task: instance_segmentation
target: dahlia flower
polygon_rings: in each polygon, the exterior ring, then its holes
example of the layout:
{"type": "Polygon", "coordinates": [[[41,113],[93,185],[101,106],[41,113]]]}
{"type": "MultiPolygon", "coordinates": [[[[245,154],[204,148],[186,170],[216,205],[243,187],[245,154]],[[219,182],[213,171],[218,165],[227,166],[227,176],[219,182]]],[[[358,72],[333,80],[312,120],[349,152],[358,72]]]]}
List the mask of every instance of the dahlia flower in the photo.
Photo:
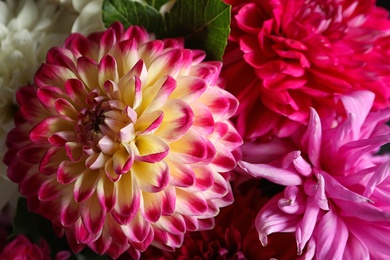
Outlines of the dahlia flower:
{"type": "Polygon", "coordinates": [[[150,248],[142,254],[142,259],[148,260],[157,259],[216,259],[254,259],[258,260],[281,259],[290,259],[296,254],[294,238],[291,234],[276,234],[270,240],[272,241],[265,247],[261,246],[254,224],[255,217],[258,211],[270,198],[263,191],[269,183],[264,184],[263,180],[259,181],[253,179],[242,181],[238,180],[234,180],[233,184],[241,183],[237,187],[233,188],[235,201],[232,205],[222,209],[220,213],[215,219],[215,227],[211,230],[197,232],[193,232],[186,234],[183,245],[179,249],[174,252],[160,251],[150,248]]]}
{"type": "MultiPolygon", "coordinates": [[[[50,250],[48,244],[44,239],[40,241],[39,245],[33,243],[26,237],[22,235],[18,235],[18,236],[8,243],[5,246],[0,252],[0,259],[9,260],[13,259],[16,260],[21,260],[25,259],[34,260],[48,260],[52,259],[50,256],[50,250]]],[[[70,252],[66,251],[59,251],[55,256],[55,260],[67,260],[70,256],[70,252]]]]}
{"type": "MultiPolygon", "coordinates": [[[[280,185],[286,186],[283,192],[276,195],[261,209],[256,219],[256,225],[261,243],[266,246],[268,234],[280,232],[295,232],[298,255],[302,254],[307,259],[383,259],[390,255],[390,249],[388,245],[388,235],[390,231],[390,155],[375,155],[381,145],[390,142],[389,127],[385,123],[390,117],[390,108],[376,112],[369,112],[374,100],[374,94],[367,91],[358,91],[350,95],[341,97],[342,102],[348,115],[346,120],[335,122],[335,128],[322,130],[322,122],[314,109],[311,110],[310,120],[305,130],[294,133],[292,139],[296,149],[292,149],[288,152],[281,150],[268,158],[274,159],[267,163],[257,163],[239,162],[240,166],[253,176],[265,178],[280,185]]],[[[260,154],[273,145],[268,144],[262,149],[260,144],[257,151],[260,154]]],[[[287,151],[293,144],[289,144],[285,147],[287,151]]]]}
{"type": "Polygon", "coordinates": [[[226,79],[227,89],[239,99],[240,103],[236,119],[237,129],[247,140],[266,139],[274,135],[281,137],[290,136],[301,124],[306,125],[310,115],[310,107],[314,107],[321,117],[338,116],[346,117],[342,108],[337,102],[335,96],[348,94],[356,90],[368,90],[376,94],[373,110],[384,108],[389,105],[390,90],[388,72],[384,75],[379,55],[374,55],[378,39],[390,35],[390,21],[386,10],[375,6],[375,0],[299,0],[295,1],[281,0],[270,1],[264,0],[225,0],[225,2],[232,5],[232,30],[224,58],[224,67],[221,75],[226,79]]]}
{"type": "Polygon", "coordinates": [[[235,113],[238,103],[233,96],[218,86],[221,62],[203,62],[205,55],[203,51],[184,49],[183,39],[154,40],[143,28],[134,26],[125,30],[120,23],[115,23],[103,33],[98,33],[85,37],[80,34],[73,34],[67,38],[63,48],[55,47],[48,52],[47,59],[35,75],[35,85],[25,87],[16,93],[20,109],[15,119],[16,126],[10,133],[7,140],[9,149],[4,160],[8,167],[8,177],[19,185],[20,191],[27,199],[29,209],[49,219],[66,235],[72,249],[77,252],[87,245],[100,255],[106,253],[115,258],[128,249],[135,258],[150,245],[171,249],[180,246],[185,232],[210,228],[220,208],[233,202],[228,174],[237,164],[232,152],[243,142],[228,119],[235,113]]]}

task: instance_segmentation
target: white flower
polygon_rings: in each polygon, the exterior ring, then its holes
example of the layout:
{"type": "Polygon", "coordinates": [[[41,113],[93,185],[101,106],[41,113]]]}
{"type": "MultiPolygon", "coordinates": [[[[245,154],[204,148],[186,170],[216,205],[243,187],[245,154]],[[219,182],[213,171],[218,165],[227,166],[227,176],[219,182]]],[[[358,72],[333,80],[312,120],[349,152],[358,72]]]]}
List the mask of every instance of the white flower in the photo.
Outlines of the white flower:
{"type": "Polygon", "coordinates": [[[50,2],[55,2],[70,9],[70,10],[74,12],[78,15],[71,29],[71,32],[78,32],[87,35],[92,32],[101,31],[105,29],[102,19],[101,12],[103,0],[47,0],[50,2]]]}

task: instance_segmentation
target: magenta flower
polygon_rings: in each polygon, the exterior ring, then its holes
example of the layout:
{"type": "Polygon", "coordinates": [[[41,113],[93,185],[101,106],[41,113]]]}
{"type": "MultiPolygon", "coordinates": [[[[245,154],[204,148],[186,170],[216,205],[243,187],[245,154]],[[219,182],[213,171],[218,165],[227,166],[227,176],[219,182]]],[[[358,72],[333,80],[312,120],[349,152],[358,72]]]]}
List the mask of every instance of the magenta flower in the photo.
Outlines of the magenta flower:
{"type": "MultiPolygon", "coordinates": [[[[5,260],[48,260],[52,259],[50,256],[50,250],[48,245],[46,241],[42,239],[38,245],[33,243],[26,237],[22,235],[18,235],[18,236],[8,243],[5,246],[0,252],[0,259],[5,260]]],[[[69,251],[59,251],[55,256],[55,260],[64,260],[69,259],[70,255],[71,255],[69,251]]]]}
{"type": "Polygon", "coordinates": [[[293,1],[283,0],[270,1],[266,0],[224,0],[232,6],[232,30],[224,59],[224,67],[221,75],[226,78],[227,90],[234,94],[240,102],[236,124],[239,132],[248,140],[275,135],[281,137],[289,136],[302,124],[307,124],[310,113],[310,107],[314,107],[321,117],[332,115],[345,116],[335,97],[350,93],[356,90],[369,90],[376,94],[373,110],[389,106],[390,90],[387,71],[384,76],[380,55],[376,55],[378,40],[390,34],[390,21],[386,10],[375,6],[375,0],[346,0],[342,1],[328,0],[297,0],[293,1]]]}
{"type": "MultiPolygon", "coordinates": [[[[342,97],[341,100],[348,115],[346,120],[334,123],[334,128],[322,130],[322,122],[313,108],[309,122],[305,130],[295,133],[292,138],[293,142],[284,147],[269,157],[269,162],[254,163],[240,162],[240,166],[253,176],[265,178],[278,184],[286,186],[283,192],[278,194],[261,209],[255,220],[261,243],[266,246],[268,234],[280,232],[295,232],[298,255],[303,254],[306,259],[377,259],[385,259],[390,253],[388,245],[388,235],[390,231],[390,155],[375,155],[380,146],[390,141],[389,128],[385,123],[390,117],[390,109],[369,113],[374,97],[373,92],[359,91],[351,95],[342,97]],[[295,145],[296,149],[290,149],[295,145]]],[[[261,154],[264,150],[270,148],[271,144],[263,146],[259,144],[257,153],[261,154]]]]}
{"type": "Polygon", "coordinates": [[[67,39],[63,48],[53,48],[48,52],[47,59],[35,76],[35,86],[24,87],[16,94],[20,109],[15,121],[17,126],[8,135],[8,151],[4,162],[9,166],[8,177],[19,184],[21,194],[27,198],[29,209],[44,216],[65,233],[73,250],[77,252],[87,245],[99,254],[107,254],[115,258],[128,249],[135,258],[150,245],[167,248],[175,248],[181,245],[185,232],[210,228],[220,208],[233,202],[229,180],[229,171],[237,165],[232,153],[243,141],[228,120],[236,111],[238,100],[218,86],[218,80],[221,62],[203,62],[205,55],[202,51],[184,49],[182,40],[171,39],[155,40],[141,27],[131,27],[124,31],[122,24],[114,23],[107,31],[85,37],[75,33],[67,39]]]}

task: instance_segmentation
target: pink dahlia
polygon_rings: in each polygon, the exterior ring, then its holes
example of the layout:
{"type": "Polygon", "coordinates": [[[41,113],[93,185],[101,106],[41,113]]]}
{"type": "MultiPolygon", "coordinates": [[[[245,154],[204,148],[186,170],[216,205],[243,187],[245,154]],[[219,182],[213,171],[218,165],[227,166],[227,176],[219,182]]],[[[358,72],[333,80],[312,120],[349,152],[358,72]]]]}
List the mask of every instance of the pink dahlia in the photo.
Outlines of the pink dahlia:
{"type": "Polygon", "coordinates": [[[85,37],[79,34],[72,34],[66,41],[63,48],[53,48],[48,52],[47,59],[35,75],[35,85],[22,88],[16,95],[20,108],[15,120],[16,126],[8,136],[8,151],[5,158],[9,178],[19,184],[21,194],[27,198],[29,209],[44,216],[65,233],[73,250],[77,252],[87,245],[99,254],[108,254],[115,258],[128,249],[135,258],[151,244],[169,249],[180,247],[185,232],[210,228],[220,208],[233,202],[229,180],[229,171],[237,165],[232,153],[243,141],[228,120],[236,111],[238,100],[217,85],[221,62],[203,62],[205,55],[202,51],[184,49],[182,39],[155,40],[141,27],[130,27],[126,31],[120,23],[115,23],[105,31],[85,37]]]}
{"type": "Polygon", "coordinates": [[[224,0],[232,6],[232,30],[224,59],[224,67],[221,75],[226,78],[227,90],[234,94],[240,101],[237,120],[238,131],[248,140],[275,135],[285,137],[294,132],[300,124],[306,125],[310,116],[310,107],[314,107],[320,116],[346,116],[334,96],[349,94],[356,90],[368,90],[376,94],[373,109],[380,109],[389,106],[390,90],[388,72],[384,75],[380,57],[376,53],[376,45],[379,39],[390,34],[390,21],[386,10],[375,6],[375,0],[276,0],[272,1],[264,0],[224,0]]]}
{"type": "MultiPolygon", "coordinates": [[[[50,256],[50,250],[48,245],[46,241],[42,239],[38,245],[33,243],[26,237],[22,235],[18,235],[18,236],[8,243],[5,246],[0,252],[0,259],[5,260],[48,260],[52,259],[50,256]]],[[[65,260],[70,258],[70,252],[66,251],[59,251],[55,256],[55,260],[65,260]]]]}
{"type": "MultiPolygon", "coordinates": [[[[268,234],[280,232],[295,232],[298,255],[303,254],[306,259],[377,259],[386,259],[390,254],[388,243],[390,227],[390,155],[375,155],[380,146],[390,141],[389,128],[385,123],[390,118],[390,109],[369,113],[374,97],[373,93],[366,91],[359,91],[351,95],[340,98],[348,115],[346,120],[335,123],[335,128],[323,130],[321,121],[315,110],[311,110],[310,120],[306,129],[293,135],[293,142],[271,155],[268,163],[256,163],[240,162],[240,166],[253,176],[265,178],[280,185],[286,186],[283,192],[276,195],[261,209],[256,219],[256,226],[262,245],[268,244],[268,234]],[[296,149],[289,149],[295,145],[296,149]]],[[[270,148],[270,143],[263,148],[258,146],[258,155],[270,148]]]]}

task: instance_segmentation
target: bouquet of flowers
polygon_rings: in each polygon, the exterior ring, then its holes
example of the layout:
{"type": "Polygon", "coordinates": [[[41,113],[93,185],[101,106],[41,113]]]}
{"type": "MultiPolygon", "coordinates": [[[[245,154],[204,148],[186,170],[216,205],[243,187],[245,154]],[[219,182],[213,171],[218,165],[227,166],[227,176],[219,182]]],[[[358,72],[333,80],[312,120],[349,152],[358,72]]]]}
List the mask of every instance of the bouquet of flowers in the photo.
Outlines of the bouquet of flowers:
{"type": "Polygon", "coordinates": [[[0,153],[2,160],[0,167],[0,259],[327,259],[388,259],[390,248],[387,237],[390,232],[390,155],[385,147],[390,141],[390,19],[388,11],[372,0],[0,0],[0,153]]]}

